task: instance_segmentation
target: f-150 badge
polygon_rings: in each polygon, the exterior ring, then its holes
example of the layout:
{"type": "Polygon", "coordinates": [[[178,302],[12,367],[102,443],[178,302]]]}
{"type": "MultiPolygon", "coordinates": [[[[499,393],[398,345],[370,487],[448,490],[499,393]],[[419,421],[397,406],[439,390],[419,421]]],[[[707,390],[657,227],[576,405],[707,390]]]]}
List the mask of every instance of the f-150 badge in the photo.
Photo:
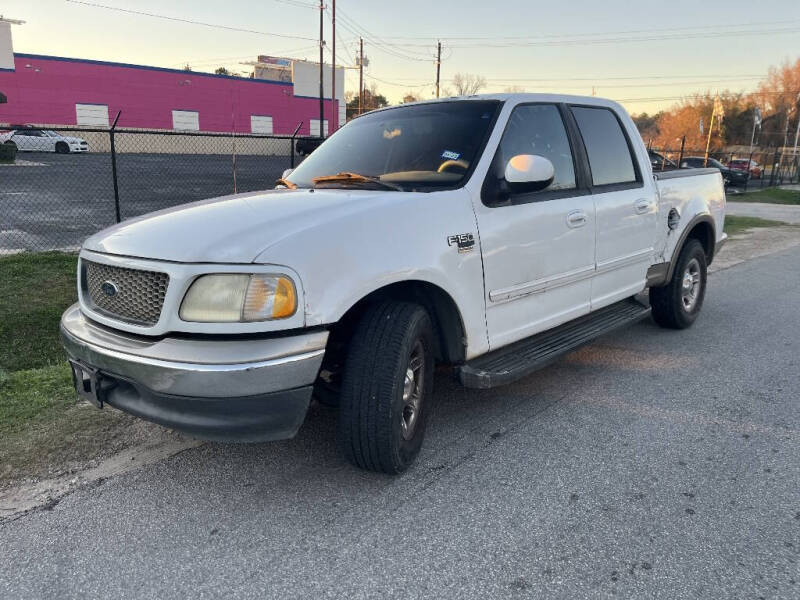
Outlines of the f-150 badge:
{"type": "Polygon", "coordinates": [[[473,233],[463,233],[448,236],[447,240],[448,246],[456,245],[459,253],[466,253],[472,251],[475,244],[473,233]]]}

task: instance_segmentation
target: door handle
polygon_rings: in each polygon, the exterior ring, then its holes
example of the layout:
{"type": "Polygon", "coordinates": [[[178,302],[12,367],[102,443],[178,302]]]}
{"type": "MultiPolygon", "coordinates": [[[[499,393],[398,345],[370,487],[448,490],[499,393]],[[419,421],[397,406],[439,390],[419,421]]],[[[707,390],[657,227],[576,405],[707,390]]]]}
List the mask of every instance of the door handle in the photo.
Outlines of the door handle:
{"type": "Polygon", "coordinates": [[[574,210],[567,215],[567,223],[570,228],[577,228],[581,227],[585,225],[587,221],[587,216],[585,212],[581,210],[574,210]]]}
{"type": "Polygon", "coordinates": [[[643,214],[649,211],[651,206],[651,201],[648,199],[638,199],[635,204],[635,210],[637,214],[643,214]]]}

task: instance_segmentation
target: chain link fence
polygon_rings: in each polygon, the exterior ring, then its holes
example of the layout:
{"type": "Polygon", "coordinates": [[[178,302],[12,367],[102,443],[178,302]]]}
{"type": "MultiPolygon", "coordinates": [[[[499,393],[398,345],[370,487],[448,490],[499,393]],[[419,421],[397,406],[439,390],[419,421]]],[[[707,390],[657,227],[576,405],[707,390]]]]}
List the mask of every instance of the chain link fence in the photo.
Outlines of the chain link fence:
{"type": "MultiPolygon", "coordinates": [[[[303,158],[296,151],[310,152],[320,141],[314,138],[186,132],[77,128],[39,129],[12,126],[0,132],[0,144],[17,147],[16,161],[3,163],[0,155],[0,255],[22,251],[77,250],[88,236],[114,223],[150,212],[194,201],[231,194],[272,188],[285,169],[293,167],[303,158]]],[[[709,166],[720,168],[731,192],[800,182],[800,156],[791,149],[757,149],[739,151],[709,152],[709,166]]],[[[648,146],[651,162],[655,171],[700,166],[706,165],[705,149],[659,148],[648,146]]]]}
{"type": "Polygon", "coordinates": [[[302,158],[295,150],[317,146],[318,139],[277,136],[80,128],[38,129],[14,127],[0,131],[0,143],[16,147],[16,161],[0,163],[0,254],[24,251],[77,250],[88,236],[117,222],[153,211],[208,198],[272,188],[285,169],[296,166],[302,158]]]}
{"type": "Polygon", "coordinates": [[[793,148],[745,148],[738,151],[729,149],[709,151],[707,161],[705,149],[690,149],[678,147],[659,148],[648,144],[649,157],[654,171],[660,171],[681,168],[714,167],[720,169],[729,191],[740,192],[767,187],[800,183],[800,153],[796,153],[793,148]]]}

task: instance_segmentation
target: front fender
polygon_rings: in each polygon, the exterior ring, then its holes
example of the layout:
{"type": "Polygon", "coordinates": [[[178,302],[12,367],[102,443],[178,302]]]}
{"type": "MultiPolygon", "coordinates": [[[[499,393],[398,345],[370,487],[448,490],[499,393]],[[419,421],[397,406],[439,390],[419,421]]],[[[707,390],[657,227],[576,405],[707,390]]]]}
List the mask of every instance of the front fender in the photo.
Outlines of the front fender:
{"type": "Polygon", "coordinates": [[[475,356],[487,350],[482,264],[476,223],[469,195],[464,189],[427,193],[387,193],[374,201],[374,206],[355,214],[350,214],[298,232],[265,250],[255,261],[289,265],[300,274],[304,289],[306,326],[335,324],[354,304],[376,290],[398,282],[421,281],[437,286],[451,296],[462,316],[467,340],[467,357],[475,356]],[[472,234],[475,242],[471,248],[460,248],[448,238],[460,234],[472,234]]]}

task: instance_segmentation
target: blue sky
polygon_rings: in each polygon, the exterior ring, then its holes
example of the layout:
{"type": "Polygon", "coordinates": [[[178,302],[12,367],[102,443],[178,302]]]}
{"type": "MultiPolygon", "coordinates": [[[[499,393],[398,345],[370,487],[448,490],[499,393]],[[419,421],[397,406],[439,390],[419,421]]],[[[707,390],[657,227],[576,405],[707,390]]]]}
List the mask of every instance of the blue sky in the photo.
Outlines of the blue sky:
{"type": "MultiPolygon", "coordinates": [[[[366,80],[395,102],[410,90],[425,98],[432,96],[435,71],[433,56],[437,37],[443,41],[442,84],[446,88],[456,71],[485,76],[490,92],[516,86],[532,92],[548,91],[605,96],[620,100],[633,112],[653,111],[674,103],[675,98],[701,90],[751,90],[769,66],[800,57],[800,2],[789,0],[702,2],[684,0],[627,2],[623,0],[542,2],[515,0],[501,2],[408,0],[401,2],[338,0],[337,51],[339,61],[352,66],[358,31],[366,32],[365,53],[370,59],[366,80]]],[[[310,0],[211,1],[207,0],[86,0],[91,3],[257,31],[253,33],[213,28],[109,10],[65,0],[0,0],[0,15],[27,21],[13,28],[15,51],[173,67],[191,64],[195,70],[213,70],[217,65],[244,72],[248,67],[239,63],[267,54],[316,59],[319,17],[310,0]],[[305,39],[278,38],[265,33],[278,33],[305,39]]],[[[346,80],[348,90],[357,90],[357,72],[349,71],[346,80]]],[[[325,36],[330,49],[330,18],[326,13],[325,36]]]]}

